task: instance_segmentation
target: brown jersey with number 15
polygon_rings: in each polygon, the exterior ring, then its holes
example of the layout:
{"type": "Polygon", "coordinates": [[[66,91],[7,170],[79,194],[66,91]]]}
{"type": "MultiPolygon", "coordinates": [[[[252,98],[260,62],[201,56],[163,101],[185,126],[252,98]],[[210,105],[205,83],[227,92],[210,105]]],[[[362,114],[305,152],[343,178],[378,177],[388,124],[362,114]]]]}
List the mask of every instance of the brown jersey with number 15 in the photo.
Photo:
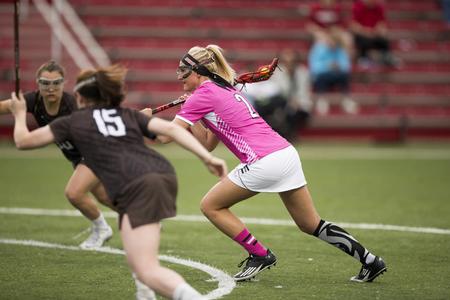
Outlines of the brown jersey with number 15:
{"type": "Polygon", "coordinates": [[[104,185],[110,198],[114,201],[121,196],[126,185],[136,179],[150,173],[163,174],[175,174],[173,167],[162,155],[145,145],[143,135],[154,139],[156,135],[146,129],[150,118],[137,111],[125,108],[101,108],[89,107],[73,112],[70,116],[59,118],[49,125],[57,142],[68,140],[78,148],[84,159],[85,164],[91,169],[104,185]]]}

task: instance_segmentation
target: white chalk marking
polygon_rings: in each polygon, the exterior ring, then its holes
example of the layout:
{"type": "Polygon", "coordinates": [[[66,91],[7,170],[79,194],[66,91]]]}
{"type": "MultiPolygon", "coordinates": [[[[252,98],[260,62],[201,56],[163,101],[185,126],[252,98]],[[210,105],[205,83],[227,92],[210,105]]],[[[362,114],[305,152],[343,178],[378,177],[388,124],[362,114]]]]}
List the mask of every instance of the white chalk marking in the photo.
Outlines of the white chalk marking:
{"type": "MultiPolygon", "coordinates": [[[[218,282],[218,288],[210,292],[206,296],[207,299],[218,299],[226,295],[230,294],[236,285],[232,277],[220,270],[205,264],[191,260],[165,255],[159,255],[160,260],[185,266],[197,269],[210,275],[214,280],[218,282]]],[[[92,250],[84,250],[76,246],[70,246],[66,245],[49,243],[40,241],[28,240],[4,239],[0,239],[0,244],[7,244],[28,246],[45,248],[66,250],[79,251],[94,251],[103,253],[125,255],[124,251],[116,248],[103,247],[92,250]]]]}
{"type": "MultiPolygon", "coordinates": [[[[342,227],[354,229],[373,230],[398,231],[403,232],[437,234],[450,235],[450,229],[446,229],[430,227],[420,227],[404,226],[384,224],[354,223],[334,222],[342,227]]],[[[37,216],[61,216],[78,217],[82,216],[78,211],[74,210],[52,209],[23,208],[5,207],[0,207],[0,214],[34,215],[37,216]]],[[[249,224],[283,226],[295,226],[295,223],[291,220],[260,218],[249,218],[243,217],[242,219],[244,223],[249,224]]],[[[179,215],[176,217],[167,220],[179,221],[198,222],[209,222],[204,216],[196,215],[179,215]]],[[[104,212],[105,217],[117,217],[116,212],[104,212]]]]}

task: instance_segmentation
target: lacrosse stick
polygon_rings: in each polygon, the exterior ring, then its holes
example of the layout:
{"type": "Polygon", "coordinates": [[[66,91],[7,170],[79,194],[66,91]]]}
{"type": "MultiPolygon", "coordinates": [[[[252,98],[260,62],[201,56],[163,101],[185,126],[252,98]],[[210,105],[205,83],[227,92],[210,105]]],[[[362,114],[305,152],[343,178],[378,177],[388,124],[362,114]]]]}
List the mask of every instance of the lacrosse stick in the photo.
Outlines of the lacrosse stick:
{"type": "Polygon", "coordinates": [[[15,92],[18,98],[20,87],[20,76],[19,72],[20,68],[20,62],[19,41],[19,11],[20,7],[19,6],[20,2],[19,0],[15,0],[14,5],[14,46],[15,68],[15,92]]]}
{"type": "MultiPolygon", "coordinates": [[[[270,65],[265,65],[261,66],[254,72],[250,72],[244,73],[238,76],[235,80],[234,85],[239,84],[243,84],[259,82],[267,80],[271,77],[275,70],[278,66],[278,58],[274,58],[270,65]]],[[[152,114],[158,113],[167,109],[181,104],[186,101],[186,97],[183,96],[166,104],[157,107],[152,110],[152,114]]]]}
{"type": "Polygon", "coordinates": [[[269,65],[264,65],[258,68],[259,69],[255,72],[250,72],[239,75],[235,80],[235,85],[240,84],[253,83],[267,80],[271,77],[278,65],[278,58],[274,58],[271,64],[269,65]]]}
{"type": "Polygon", "coordinates": [[[152,114],[154,114],[165,110],[183,103],[187,100],[183,98],[179,98],[175,100],[166,104],[162,105],[152,109],[152,114]]]}

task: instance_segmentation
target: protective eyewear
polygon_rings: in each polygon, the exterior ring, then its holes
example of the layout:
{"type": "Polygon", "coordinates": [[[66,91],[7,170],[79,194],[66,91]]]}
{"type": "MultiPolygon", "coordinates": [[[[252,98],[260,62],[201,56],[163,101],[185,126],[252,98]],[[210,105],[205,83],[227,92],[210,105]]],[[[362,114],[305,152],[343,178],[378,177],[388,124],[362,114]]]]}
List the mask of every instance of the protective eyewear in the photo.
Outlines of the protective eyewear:
{"type": "Polygon", "coordinates": [[[47,90],[51,88],[57,89],[61,87],[61,86],[64,82],[64,78],[60,78],[52,80],[51,80],[44,78],[39,78],[38,81],[38,83],[41,89],[46,90],[47,90]]]}
{"type": "Polygon", "coordinates": [[[192,71],[192,67],[188,66],[186,66],[182,65],[177,68],[176,73],[178,78],[185,79],[191,75],[192,71]]]}

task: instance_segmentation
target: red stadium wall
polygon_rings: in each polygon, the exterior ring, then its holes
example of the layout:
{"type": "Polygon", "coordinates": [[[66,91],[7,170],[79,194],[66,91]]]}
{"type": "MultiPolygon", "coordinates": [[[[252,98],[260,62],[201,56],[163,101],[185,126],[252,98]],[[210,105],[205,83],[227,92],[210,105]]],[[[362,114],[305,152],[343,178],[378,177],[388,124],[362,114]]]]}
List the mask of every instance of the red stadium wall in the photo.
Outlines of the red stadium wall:
{"type": "MultiPolygon", "coordinates": [[[[127,105],[139,108],[158,105],[173,99],[182,93],[180,84],[176,80],[175,71],[179,58],[186,50],[195,45],[217,44],[223,47],[237,71],[244,70],[247,66],[267,63],[283,48],[296,48],[305,60],[311,41],[304,28],[308,5],[314,1],[281,0],[277,1],[252,0],[246,1],[230,0],[226,1],[200,0],[127,0],[71,0],[70,2],[113,62],[121,62],[129,67],[127,105]]],[[[400,141],[412,138],[450,139],[450,30],[444,21],[439,1],[399,0],[386,2],[388,20],[394,55],[402,61],[400,68],[383,68],[368,72],[355,67],[353,71],[352,96],[362,106],[359,114],[350,116],[341,112],[337,99],[331,101],[331,110],[328,116],[314,115],[308,127],[300,131],[301,136],[323,139],[328,138],[365,138],[383,141],[400,141]]],[[[34,7],[30,6],[26,17],[21,20],[21,60],[22,90],[34,89],[34,71],[43,62],[51,58],[49,50],[51,31],[34,7]]],[[[1,37],[0,42],[0,98],[5,99],[14,88],[13,73],[12,4],[0,2],[1,37]]],[[[69,79],[65,89],[71,90],[77,69],[69,56],[63,50],[62,61],[68,69],[69,79]]],[[[1,116],[0,121],[0,136],[11,137],[11,119],[1,116]]],[[[340,1],[348,13],[352,1],[340,1]]],[[[172,116],[177,109],[171,109],[165,116],[172,116]]]]}

